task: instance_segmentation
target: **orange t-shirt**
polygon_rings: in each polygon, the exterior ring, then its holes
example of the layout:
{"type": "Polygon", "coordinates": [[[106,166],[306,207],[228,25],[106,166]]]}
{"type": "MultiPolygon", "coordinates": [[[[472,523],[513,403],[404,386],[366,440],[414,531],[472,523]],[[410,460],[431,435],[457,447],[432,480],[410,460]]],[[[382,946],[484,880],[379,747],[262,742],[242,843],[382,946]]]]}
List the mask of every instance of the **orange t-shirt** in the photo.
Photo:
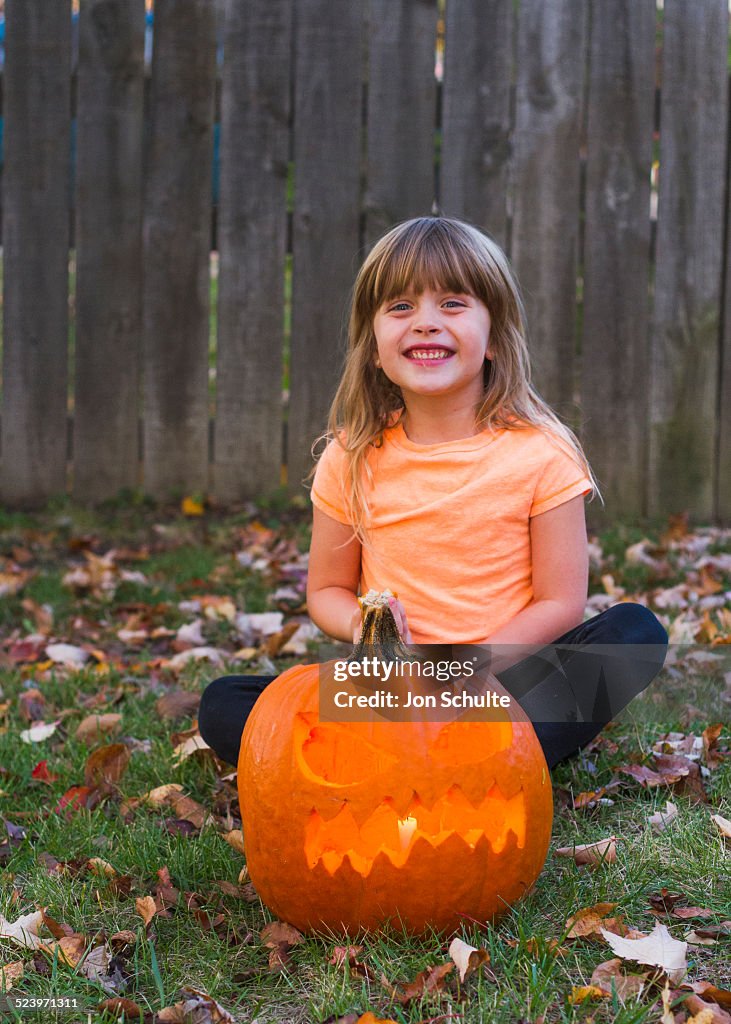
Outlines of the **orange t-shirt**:
{"type": "MultiPolygon", "coordinates": [[[[591,483],[563,441],[534,427],[485,431],[466,439],[420,446],[409,439],[400,423],[385,432],[383,447],[371,449],[367,458],[374,482],[365,488],[371,515],[365,526],[370,543],[362,549],[360,591],[372,589],[395,591],[404,605],[414,643],[473,643],[483,641],[529,604],[533,597],[529,519],[591,490],[591,483]]],[[[318,463],[311,492],[313,504],[338,522],[349,523],[345,493],[346,454],[339,444],[331,440],[318,463]]]]}

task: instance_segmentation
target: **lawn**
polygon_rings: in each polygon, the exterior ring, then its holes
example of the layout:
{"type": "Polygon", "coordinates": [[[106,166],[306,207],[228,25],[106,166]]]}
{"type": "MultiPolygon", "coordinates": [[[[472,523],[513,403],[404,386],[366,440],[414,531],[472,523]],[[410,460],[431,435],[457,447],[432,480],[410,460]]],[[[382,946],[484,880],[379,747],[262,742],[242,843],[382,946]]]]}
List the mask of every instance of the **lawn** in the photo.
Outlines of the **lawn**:
{"type": "MultiPolygon", "coordinates": [[[[75,997],[83,1009],[44,1010],[41,1019],[178,1021],[339,1022],[605,1022],[731,1021],[731,842],[730,728],[731,690],[731,531],[689,527],[680,519],[655,529],[620,525],[592,539],[591,593],[587,616],[624,597],[649,604],[669,629],[672,643],[664,674],[590,748],[553,771],[555,817],[550,854],[536,888],[493,927],[466,920],[459,937],[478,951],[463,981],[450,955],[450,938],[437,934],[407,939],[388,929],[346,942],[337,935],[301,937],[277,926],[246,878],[234,770],[198,747],[195,715],[198,696],[208,681],[227,671],[271,673],[316,655],[318,642],[303,606],[309,519],[305,505],[279,500],[226,513],[191,503],[185,509],[156,507],[138,494],[91,513],[63,499],[37,514],[0,513],[0,852],[1,976],[10,997],[75,997]],[[660,925],[684,948],[684,976],[630,959],[631,945],[660,925]],[[615,837],[599,865],[583,866],[555,851],[615,837]]],[[[26,1019],[27,1010],[7,1009],[8,1019],[26,1019]]]]}

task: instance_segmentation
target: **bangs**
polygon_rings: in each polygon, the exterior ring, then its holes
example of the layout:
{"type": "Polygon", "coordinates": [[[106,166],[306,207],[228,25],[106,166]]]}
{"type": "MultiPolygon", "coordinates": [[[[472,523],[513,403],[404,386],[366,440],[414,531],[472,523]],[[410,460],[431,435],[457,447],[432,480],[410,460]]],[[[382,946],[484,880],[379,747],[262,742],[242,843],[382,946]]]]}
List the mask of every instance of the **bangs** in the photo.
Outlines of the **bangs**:
{"type": "Polygon", "coordinates": [[[484,272],[476,258],[473,240],[454,230],[453,224],[434,218],[425,218],[410,222],[405,229],[384,238],[381,251],[374,255],[371,271],[370,287],[366,289],[366,301],[374,312],[384,303],[406,293],[420,294],[427,289],[468,293],[485,300],[486,284],[484,272]]]}

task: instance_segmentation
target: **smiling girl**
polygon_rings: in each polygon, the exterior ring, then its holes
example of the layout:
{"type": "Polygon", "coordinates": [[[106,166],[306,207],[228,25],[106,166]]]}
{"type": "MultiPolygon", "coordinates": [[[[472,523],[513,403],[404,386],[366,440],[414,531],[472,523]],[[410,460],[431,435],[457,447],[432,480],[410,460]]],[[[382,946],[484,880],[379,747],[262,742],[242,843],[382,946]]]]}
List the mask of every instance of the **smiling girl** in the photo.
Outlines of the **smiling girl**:
{"type": "MultiPolygon", "coordinates": [[[[662,667],[668,635],[653,614],[643,606],[625,601],[582,623],[588,587],[588,554],[583,498],[599,491],[580,443],[532,387],[522,304],[507,258],[496,243],[470,224],[448,218],[423,217],[397,225],[374,246],[360,270],[354,288],[346,364],[331,410],[327,445],[317,465],[312,486],[313,524],[307,593],[309,616],[327,635],[348,642],[358,639],[361,617],[357,594],[388,588],[399,595],[390,601],[400,632],[408,643],[491,644],[493,671],[531,717],[550,767],[589,741],[662,667]],[[561,645],[562,657],[513,659],[504,645],[561,645]],[[617,645],[607,658],[605,645],[617,645]]],[[[235,763],[244,720],[268,677],[223,676],[204,693],[199,719],[202,735],[226,759],[235,763]]]]}

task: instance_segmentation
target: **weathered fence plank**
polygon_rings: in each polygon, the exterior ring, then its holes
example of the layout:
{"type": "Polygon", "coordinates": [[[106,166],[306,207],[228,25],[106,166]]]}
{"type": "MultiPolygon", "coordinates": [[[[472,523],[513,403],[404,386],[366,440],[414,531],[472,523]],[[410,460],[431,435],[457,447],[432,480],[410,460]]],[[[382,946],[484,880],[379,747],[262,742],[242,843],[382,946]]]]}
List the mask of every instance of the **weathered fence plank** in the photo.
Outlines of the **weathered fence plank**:
{"type": "Polygon", "coordinates": [[[5,6],[6,22],[4,85],[4,305],[2,460],[0,489],[4,503],[27,507],[42,504],[49,496],[66,490],[67,412],[70,71],[71,0],[8,0],[5,6]]]}
{"type": "Polygon", "coordinates": [[[152,69],[150,150],[146,170],[144,224],[144,310],[143,314],[144,408],[144,485],[147,492],[156,497],[169,497],[174,490],[206,491],[208,474],[208,396],[209,274],[211,178],[215,75],[215,7],[206,0],[156,0],[152,69]]]}
{"type": "Polygon", "coordinates": [[[369,248],[387,230],[397,222],[413,217],[430,215],[434,199],[436,82],[434,71],[437,18],[437,0],[370,0],[369,19],[367,154],[365,213],[366,244],[369,248]]]}
{"type": "Polygon", "coordinates": [[[77,118],[76,224],[77,275],[76,282],[76,373],[73,476],[75,497],[82,501],[100,501],[138,483],[138,429],[140,374],[142,263],[142,148],[145,0],[88,0],[80,7],[77,118]]]}
{"type": "Polygon", "coordinates": [[[588,103],[588,139],[584,258],[584,294],[581,375],[582,438],[591,454],[608,509],[630,515],[644,515],[647,477],[647,407],[649,359],[650,186],[654,102],[655,0],[602,0],[593,4],[590,46],[590,73],[588,103]]]}
{"type": "Polygon", "coordinates": [[[537,388],[561,415],[573,419],[576,317],[576,278],[580,199],[580,169],[579,154],[586,23],[586,0],[555,0],[549,5],[540,0],[522,0],[519,11],[517,56],[516,119],[514,134],[514,212],[511,253],[526,303],[531,353],[537,388]]]}
{"type": "Polygon", "coordinates": [[[338,7],[338,18],[332,18],[332,0],[298,0],[295,10],[297,45],[295,100],[295,205],[293,221],[293,297],[288,434],[288,485],[295,491],[311,467],[310,447],[315,436],[323,430],[341,366],[349,292],[358,266],[360,149],[361,53],[363,24],[361,0],[353,0],[338,7]]]}
{"type": "Polygon", "coordinates": [[[279,486],[282,461],[282,378],[286,236],[286,201],[292,0],[250,0],[245,4],[230,4],[225,31],[225,61],[222,87],[221,186],[219,216],[219,242],[218,345],[214,491],[219,500],[228,501],[259,495],[279,486]]]}
{"type": "Polygon", "coordinates": [[[511,84],[513,72],[514,28],[514,0],[459,0],[447,3],[446,16],[440,183],[440,207],[446,215],[463,218],[484,228],[504,247],[507,243],[507,202],[511,140],[511,84]]]}
{"type": "Polygon", "coordinates": [[[655,299],[651,365],[649,508],[651,515],[686,511],[701,519],[712,516],[718,393],[719,321],[723,240],[725,163],[726,159],[728,0],[699,0],[691,5],[678,0],[665,0],[663,26],[663,82],[660,141],[660,168],[655,299]]]}

